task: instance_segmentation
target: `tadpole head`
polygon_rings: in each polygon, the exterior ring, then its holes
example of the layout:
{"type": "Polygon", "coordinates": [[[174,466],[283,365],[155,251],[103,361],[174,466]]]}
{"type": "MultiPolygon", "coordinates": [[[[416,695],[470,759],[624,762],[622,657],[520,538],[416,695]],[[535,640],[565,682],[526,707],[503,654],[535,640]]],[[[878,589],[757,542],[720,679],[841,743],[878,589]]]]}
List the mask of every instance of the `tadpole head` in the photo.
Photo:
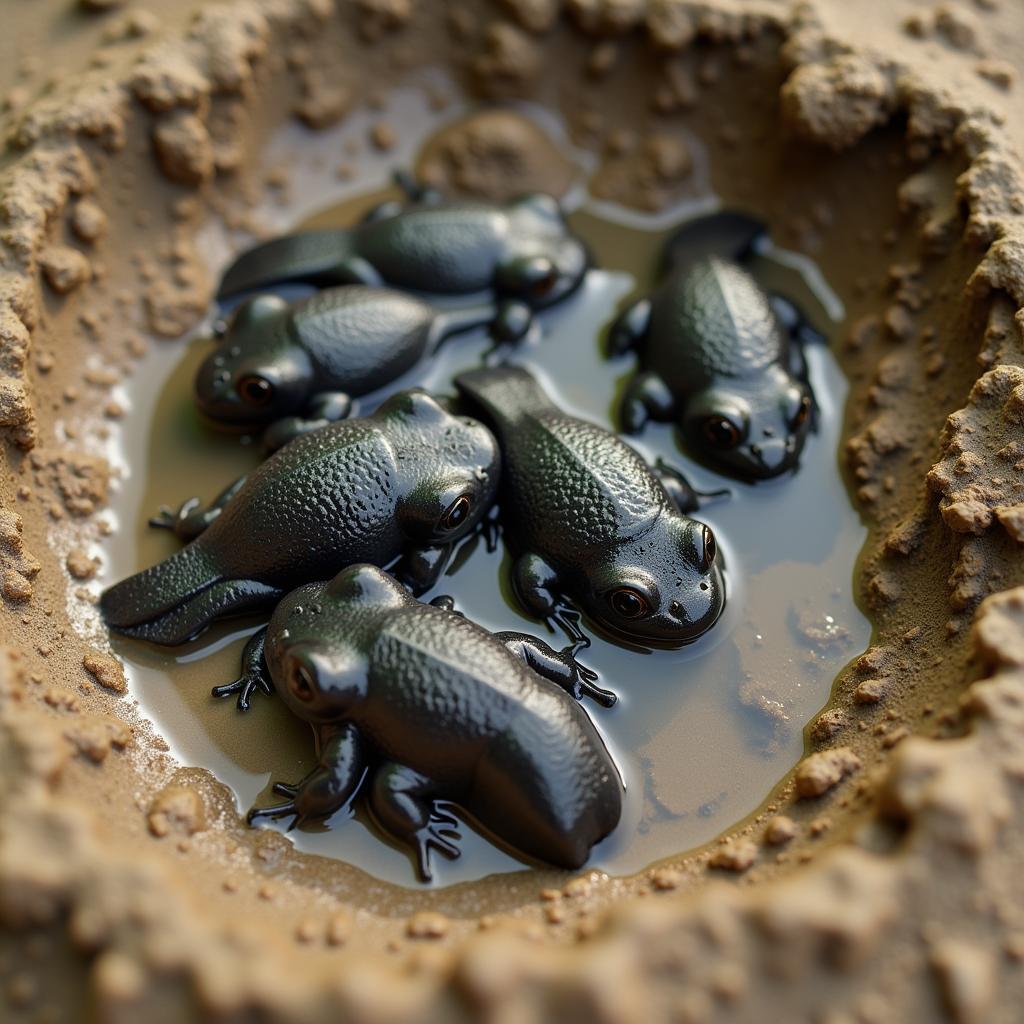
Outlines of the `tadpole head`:
{"type": "Polygon", "coordinates": [[[713,627],[725,606],[725,585],[720,555],[714,533],[707,524],[676,514],[666,514],[641,537],[614,550],[606,564],[598,568],[591,576],[586,610],[590,618],[610,632],[631,642],[662,647],[678,647],[692,642],[713,627]]]}

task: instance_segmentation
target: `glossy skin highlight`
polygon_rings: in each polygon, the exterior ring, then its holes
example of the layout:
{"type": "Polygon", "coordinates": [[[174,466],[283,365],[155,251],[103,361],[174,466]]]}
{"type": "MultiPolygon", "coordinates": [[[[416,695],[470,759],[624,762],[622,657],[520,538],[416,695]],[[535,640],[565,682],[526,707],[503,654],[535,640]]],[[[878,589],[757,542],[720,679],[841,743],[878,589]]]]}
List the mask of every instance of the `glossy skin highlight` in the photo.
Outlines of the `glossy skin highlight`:
{"type": "Polygon", "coordinates": [[[404,205],[387,203],[360,224],[350,228],[293,233],[262,243],[241,254],[222,276],[218,299],[290,283],[306,283],[321,287],[350,283],[390,287],[443,295],[466,295],[490,290],[497,299],[513,299],[535,309],[551,306],[573,292],[582,281],[590,261],[586,245],[569,230],[556,201],[547,195],[531,194],[505,204],[434,199],[404,205]]]}
{"type": "Polygon", "coordinates": [[[263,643],[250,643],[245,671],[268,677],[291,711],[312,725],[318,744],[318,765],[298,786],[275,786],[286,802],[252,811],[248,819],[290,817],[296,822],[330,816],[353,799],[360,788],[367,790],[373,817],[384,830],[414,850],[421,877],[431,879],[431,851],[458,857],[456,822],[437,802],[457,803],[495,837],[526,856],[574,870],[584,864],[593,846],[616,827],[621,814],[623,784],[606,746],[577,700],[581,667],[574,662],[574,647],[557,653],[541,640],[518,633],[492,634],[448,608],[419,603],[381,569],[364,564],[343,569],[331,582],[308,585],[287,596],[275,610],[263,643]]]}
{"type": "Polygon", "coordinates": [[[609,350],[615,355],[636,351],[640,368],[629,383],[621,407],[622,424],[627,433],[639,433],[650,419],[677,423],[688,449],[722,472],[741,479],[769,479],[794,469],[813,425],[815,405],[800,344],[816,338],[792,305],[767,295],[737,260],[705,252],[719,230],[726,248],[741,238],[740,254],[763,230],[757,222],[738,214],[717,214],[684,227],[669,244],[669,272],[655,292],[626,308],[609,333],[609,350]]]}
{"type": "Polygon", "coordinates": [[[242,302],[231,318],[218,345],[197,371],[194,388],[197,406],[207,419],[221,426],[251,429],[274,425],[264,439],[272,450],[297,435],[346,417],[353,399],[384,387],[414,367],[452,334],[493,323],[499,311],[492,305],[445,312],[421,299],[393,289],[349,285],[328,289],[293,303],[267,293],[242,302]]]}
{"type": "Polygon", "coordinates": [[[452,544],[475,529],[495,498],[501,460],[494,436],[479,421],[450,415],[422,390],[396,393],[370,417],[335,423],[293,441],[224,492],[208,510],[191,502],[155,521],[191,541],[180,552],[104,591],[99,608],[113,630],[161,644],[179,644],[193,637],[217,618],[267,607],[296,586],[334,574],[344,566],[359,562],[396,566],[397,575],[418,593],[432,585],[443,569],[452,544]]]}
{"type": "Polygon", "coordinates": [[[637,644],[672,647],[692,642],[714,625],[724,606],[725,588],[715,537],[709,527],[683,514],[679,478],[664,470],[659,476],[632,448],[606,429],[563,412],[551,401],[531,374],[518,367],[465,372],[455,380],[468,405],[492,427],[502,448],[503,474],[499,499],[503,527],[515,559],[513,581],[519,601],[530,614],[549,621],[568,605],[584,613],[591,622],[617,639],[637,644]]]}

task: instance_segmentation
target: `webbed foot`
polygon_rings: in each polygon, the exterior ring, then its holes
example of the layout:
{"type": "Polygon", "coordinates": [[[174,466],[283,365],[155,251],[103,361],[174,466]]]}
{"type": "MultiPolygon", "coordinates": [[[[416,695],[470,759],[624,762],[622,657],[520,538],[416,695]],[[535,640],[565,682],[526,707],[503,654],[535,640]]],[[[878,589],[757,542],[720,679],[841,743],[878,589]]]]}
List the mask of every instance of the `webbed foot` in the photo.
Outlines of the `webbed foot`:
{"type": "Polygon", "coordinates": [[[560,652],[570,665],[576,677],[576,686],[572,695],[578,700],[587,697],[606,708],[612,708],[617,703],[617,695],[612,691],[595,685],[599,676],[597,672],[579,663],[575,658],[575,650],[570,647],[560,652]]]}
{"type": "Polygon", "coordinates": [[[432,882],[433,876],[430,860],[430,850],[435,850],[450,860],[458,859],[462,852],[456,844],[461,840],[461,833],[454,827],[457,823],[453,816],[446,814],[439,814],[435,811],[427,825],[416,831],[411,838],[416,849],[417,868],[423,882],[432,882]]]}
{"type": "Polygon", "coordinates": [[[162,506],[157,515],[149,519],[149,526],[156,528],[169,529],[180,539],[187,542],[196,538],[211,525],[234,495],[241,489],[247,479],[243,476],[234,481],[217,496],[208,508],[203,509],[201,500],[197,497],[188,498],[176,511],[167,506],[162,506]]]}
{"type": "Polygon", "coordinates": [[[305,817],[299,810],[294,797],[298,792],[298,787],[281,784],[275,784],[272,790],[280,795],[286,795],[286,790],[292,793],[292,798],[281,803],[260,808],[253,808],[246,814],[246,823],[251,826],[261,819],[276,820],[289,817],[293,819],[287,828],[290,832],[305,821],[305,817]]]}
{"type": "Polygon", "coordinates": [[[194,522],[195,514],[202,506],[201,498],[191,497],[182,503],[176,511],[166,504],[160,507],[157,514],[149,519],[148,523],[150,527],[170,530],[178,538],[184,540],[190,540],[199,535],[208,523],[197,528],[198,524],[194,522]]]}
{"type": "Polygon", "coordinates": [[[595,685],[599,677],[597,672],[575,660],[577,653],[591,646],[591,640],[582,630],[580,623],[581,616],[576,610],[562,607],[554,617],[570,641],[570,645],[558,652],[575,677],[575,685],[573,694],[578,700],[585,696],[606,708],[614,706],[617,701],[617,696],[614,692],[595,685]]]}
{"type": "Polygon", "coordinates": [[[435,784],[425,775],[396,763],[385,763],[380,765],[374,778],[370,799],[371,808],[379,824],[389,833],[413,847],[421,880],[432,881],[430,851],[434,849],[453,860],[461,853],[455,844],[461,837],[456,828],[457,820],[434,801],[435,784]]]}

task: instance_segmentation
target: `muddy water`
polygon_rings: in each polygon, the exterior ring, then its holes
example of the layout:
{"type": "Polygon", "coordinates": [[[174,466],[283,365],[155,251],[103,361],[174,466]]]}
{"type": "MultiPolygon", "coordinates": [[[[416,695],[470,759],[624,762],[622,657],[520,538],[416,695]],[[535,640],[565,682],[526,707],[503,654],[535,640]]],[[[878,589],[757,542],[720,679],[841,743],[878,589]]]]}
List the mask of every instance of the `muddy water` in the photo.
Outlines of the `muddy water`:
{"type": "MultiPolygon", "coordinates": [[[[704,843],[755,809],[803,752],[802,728],[826,701],[835,675],[868,641],[871,628],[852,600],[852,570],[865,534],[841,481],[836,455],[846,383],[826,346],[808,351],[812,383],[822,408],[820,431],[809,440],[797,475],[752,486],[725,480],[686,457],[669,427],[651,427],[635,444],[650,460],[660,456],[683,470],[702,491],[729,487],[730,495],[701,510],[718,537],[726,559],[729,600],[724,616],[708,636],[680,651],[637,652],[597,639],[582,657],[621,698],[615,709],[589,708],[623,771],[629,795],[622,825],[594,853],[590,865],[618,874],[630,874],[664,857],[704,843]]],[[[311,767],[311,736],[274,698],[259,698],[248,715],[208,695],[211,686],[235,678],[241,646],[258,621],[241,620],[211,630],[190,646],[171,652],[123,639],[114,641],[129,670],[133,691],[184,762],[207,767],[235,791],[241,810],[267,799],[270,780],[296,781],[311,767]]],[[[199,422],[189,398],[193,373],[212,343],[199,334],[183,353],[157,355],[132,395],[133,409],[125,437],[125,460],[134,470],[114,506],[123,526],[108,554],[108,581],[169,555],[178,543],[164,532],[145,529],[145,515],[194,494],[207,499],[260,460],[248,438],[214,433],[199,422]]],[[[616,396],[632,368],[631,358],[610,365],[600,357],[602,330],[627,298],[651,283],[662,232],[639,229],[627,216],[613,224],[607,206],[574,212],[575,226],[593,246],[600,268],[575,297],[543,315],[535,332],[507,358],[530,367],[565,408],[610,427],[616,396]]],[[[488,629],[545,629],[521,616],[510,596],[507,558],[501,549],[491,555],[481,545],[465,550],[438,587],[488,629]]],[[[383,842],[358,812],[290,835],[299,849],[344,860],[383,880],[414,884],[408,855],[383,842]]],[[[824,335],[834,334],[843,309],[810,266],[792,254],[768,251],[755,258],[751,268],[760,281],[797,302],[824,335]]],[[[435,885],[463,882],[494,873],[524,870],[522,863],[465,828],[460,861],[437,861],[435,885]]],[[[448,392],[453,374],[479,363],[489,344],[479,332],[452,339],[434,362],[394,384],[448,392]]],[[[317,226],[351,221],[353,200],[316,215],[317,226]]],[[[358,401],[356,413],[367,413],[386,396],[380,393],[358,401]]]]}

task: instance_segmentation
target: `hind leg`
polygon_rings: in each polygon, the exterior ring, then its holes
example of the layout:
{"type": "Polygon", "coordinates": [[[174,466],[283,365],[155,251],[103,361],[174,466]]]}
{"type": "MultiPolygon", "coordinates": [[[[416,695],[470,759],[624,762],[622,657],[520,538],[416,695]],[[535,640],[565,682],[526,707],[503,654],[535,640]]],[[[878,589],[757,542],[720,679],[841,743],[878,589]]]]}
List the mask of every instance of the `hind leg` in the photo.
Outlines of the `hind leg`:
{"type": "Polygon", "coordinates": [[[652,372],[647,371],[636,374],[630,381],[623,397],[620,413],[623,428],[629,435],[641,432],[649,420],[666,421],[671,419],[675,411],[675,399],[662,379],[652,372]]]}
{"type": "Polygon", "coordinates": [[[773,293],[769,298],[770,305],[781,325],[799,345],[793,347],[809,344],[824,344],[827,339],[812,327],[801,312],[793,303],[779,295],[773,293]]]}
{"type": "Polygon", "coordinates": [[[701,492],[696,490],[682,472],[659,457],[656,461],[653,470],[668,495],[681,513],[686,514],[699,510],[706,502],[700,499],[713,499],[727,496],[731,493],[727,488],[711,492],[701,492]]]}
{"type": "Polygon", "coordinates": [[[250,825],[260,817],[272,819],[293,816],[292,829],[309,819],[324,819],[338,811],[354,797],[365,776],[366,764],[361,737],[353,723],[344,723],[338,726],[321,726],[318,735],[318,765],[297,785],[274,784],[274,792],[288,798],[284,803],[251,810],[247,816],[247,821],[250,825]]]}
{"type": "Polygon", "coordinates": [[[455,843],[461,837],[454,827],[456,823],[452,816],[436,810],[434,798],[436,786],[428,777],[397,763],[386,763],[381,765],[374,776],[370,798],[371,807],[378,822],[387,832],[415,849],[420,877],[424,881],[431,882],[430,851],[434,849],[451,859],[459,857],[459,850],[455,843]]]}
{"type": "Polygon", "coordinates": [[[647,299],[642,299],[633,303],[619,314],[609,331],[607,343],[608,356],[615,357],[623,355],[627,352],[635,350],[649,328],[651,313],[651,302],[647,299]]]}
{"type": "Polygon", "coordinates": [[[577,700],[588,697],[605,707],[612,707],[618,699],[613,692],[596,686],[597,673],[578,662],[575,656],[580,647],[590,642],[585,639],[583,643],[578,641],[560,651],[556,651],[544,641],[529,634],[507,631],[494,634],[509,651],[541,677],[562,688],[577,700]]]}
{"type": "Polygon", "coordinates": [[[243,476],[235,481],[222,491],[206,509],[202,508],[201,500],[196,497],[188,499],[175,511],[167,506],[162,506],[157,515],[149,519],[149,526],[156,528],[170,529],[180,539],[187,542],[196,538],[209,527],[228,503],[246,482],[247,477],[243,476]]]}

